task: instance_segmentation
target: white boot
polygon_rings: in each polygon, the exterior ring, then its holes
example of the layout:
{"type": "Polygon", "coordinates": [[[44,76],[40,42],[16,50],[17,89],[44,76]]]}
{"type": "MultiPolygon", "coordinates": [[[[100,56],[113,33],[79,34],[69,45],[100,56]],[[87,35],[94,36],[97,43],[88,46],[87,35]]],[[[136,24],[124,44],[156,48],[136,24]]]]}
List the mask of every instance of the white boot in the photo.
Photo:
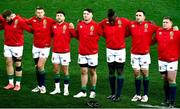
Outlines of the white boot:
{"type": "Polygon", "coordinates": [[[69,84],[64,84],[64,96],[68,96],[69,94],[69,89],[68,91],[69,84]]]}

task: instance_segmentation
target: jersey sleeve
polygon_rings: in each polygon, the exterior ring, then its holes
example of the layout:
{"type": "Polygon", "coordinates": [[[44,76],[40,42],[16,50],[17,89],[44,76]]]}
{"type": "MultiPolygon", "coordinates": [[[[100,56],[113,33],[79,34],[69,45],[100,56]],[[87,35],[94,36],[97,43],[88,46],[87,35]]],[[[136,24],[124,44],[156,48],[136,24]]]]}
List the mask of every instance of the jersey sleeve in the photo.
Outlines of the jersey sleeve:
{"type": "Polygon", "coordinates": [[[72,38],[73,37],[77,37],[77,34],[75,29],[73,23],[69,23],[69,30],[72,38]]]}
{"type": "Polygon", "coordinates": [[[4,29],[3,28],[3,18],[4,17],[0,16],[0,30],[4,29]]]}
{"type": "Polygon", "coordinates": [[[105,20],[101,20],[103,21],[99,22],[99,25],[102,31],[102,36],[105,37],[104,28],[105,20]]]}
{"type": "Polygon", "coordinates": [[[102,36],[103,34],[103,30],[100,25],[101,24],[97,24],[97,32],[99,36],[102,36]]]}
{"type": "Polygon", "coordinates": [[[26,19],[22,18],[20,20],[21,23],[20,23],[23,29],[31,33],[32,33],[32,28],[27,24],[26,19]]]}

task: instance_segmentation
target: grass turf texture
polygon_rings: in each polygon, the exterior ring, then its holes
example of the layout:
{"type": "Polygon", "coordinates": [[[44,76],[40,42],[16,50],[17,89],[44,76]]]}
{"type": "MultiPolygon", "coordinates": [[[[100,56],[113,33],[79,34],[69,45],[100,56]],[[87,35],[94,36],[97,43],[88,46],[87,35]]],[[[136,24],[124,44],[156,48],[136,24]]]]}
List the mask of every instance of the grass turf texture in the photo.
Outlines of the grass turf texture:
{"type": "MultiPolygon", "coordinates": [[[[172,16],[173,18],[174,24],[180,26],[178,21],[180,18],[180,0],[142,0],[17,0],[0,0],[0,7],[1,5],[0,12],[1,12],[5,9],[12,9],[16,13],[21,15],[21,16],[29,18],[34,15],[34,10],[37,5],[43,6],[45,9],[47,17],[48,16],[55,19],[55,14],[56,10],[61,9],[65,11],[66,15],[66,21],[73,22],[76,26],[78,19],[82,19],[82,10],[86,7],[92,8],[94,12],[94,20],[99,21],[106,17],[106,13],[108,8],[112,8],[116,10],[118,16],[127,18],[134,21],[134,14],[137,9],[143,9],[146,13],[146,18],[155,21],[156,25],[161,25],[162,18],[165,16],[172,16]]],[[[31,52],[32,48],[32,34],[25,32],[25,40],[23,60],[23,69],[22,88],[20,92],[16,92],[9,90],[4,90],[3,88],[7,83],[7,79],[5,66],[5,62],[3,54],[3,33],[1,30],[0,35],[0,97],[0,107],[45,107],[79,107],[84,108],[88,107],[85,103],[90,99],[86,98],[76,99],[72,97],[75,94],[80,90],[80,68],[77,63],[78,49],[78,41],[74,39],[71,42],[71,54],[70,73],[71,81],[69,91],[70,89],[70,94],[68,97],[64,97],[63,94],[55,95],[49,95],[48,93],[53,90],[54,86],[53,73],[53,67],[50,60],[51,54],[46,64],[46,78],[47,92],[46,94],[32,93],[31,89],[35,87],[37,82],[36,81],[34,65],[31,52]]],[[[97,83],[97,96],[96,100],[100,103],[102,107],[110,108],[129,107],[139,107],[138,104],[143,104],[139,102],[132,102],[130,101],[133,96],[135,92],[134,79],[130,62],[130,55],[131,39],[130,37],[126,39],[127,50],[127,59],[124,72],[125,74],[125,81],[124,86],[122,92],[122,99],[120,102],[114,103],[106,99],[106,96],[110,94],[108,79],[108,71],[106,62],[105,45],[105,39],[100,38],[99,45],[99,65],[97,69],[98,80],[97,83]]],[[[151,47],[151,60],[152,62],[150,66],[150,83],[149,100],[147,104],[155,105],[159,105],[163,98],[163,92],[162,87],[163,83],[160,76],[158,70],[156,45],[151,47]]],[[[180,107],[180,88],[178,84],[177,87],[177,102],[176,100],[177,107],[180,107]]],[[[177,79],[177,83],[180,84],[180,77],[178,73],[177,79]]],[[[60,77],[63,77],[62,72],[60,77]]]]}

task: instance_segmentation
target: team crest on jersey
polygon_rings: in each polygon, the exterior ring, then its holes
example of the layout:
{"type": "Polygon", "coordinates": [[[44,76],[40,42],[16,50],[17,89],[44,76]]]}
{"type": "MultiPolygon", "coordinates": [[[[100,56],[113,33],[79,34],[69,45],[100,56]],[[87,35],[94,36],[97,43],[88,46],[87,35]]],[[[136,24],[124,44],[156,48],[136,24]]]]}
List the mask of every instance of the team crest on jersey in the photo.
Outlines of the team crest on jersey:
{"type": "Polygon", "coordinates": [[[65,24],[63,27],[63,33],[65,33],[67,28],[67,26],[65,24]]]}
{"type": "Polygon", "coordinates": [[[121,27],[122,23],[121,20],[118,20],[118,27],[121,27]]]}
{"type": "Polygon", "coordinates": [[[159,32],[159,35],[162,35],[162,32],[159,32]]]}
{"type": "Polygon", "coordinates": [[[47,20],[45,18],[43,21],[43,27],[46,28],[47,22],[47,20]]]}
{"type": "Polygon", "coordinates": [[[90,31],[94,31],[94,26],[91,26],[90,29],[90,31]]]}
{"type": "Polygon", "coordinates": [[[170,33],[170,39],[173,39],[174,33],[172,30],[170,33]]]}
{"type": "Polygon", "coordinates": [[[83,27],[81,24],[80,26],[81,30],[83,27]]]}
{"type": "Polygon", "coordinates": [[[94,27],[95,26],[91,26],[90,29],[90,35],[93,35],[94,27]]]}
{"type": "Polygon", "coordinates": [[[14,28],[16,28],[18,23],[18,19],[16,19],[14,23],[14,28]]]}
{"type": "Polygon", "coordinates": [[[144,32],[147,32],[148,26],[147,22],[144,26],[144,32]]]}
{"type": "Polygon", "coordinates": [[[133,28],[136,26],[133,24],[130,26],[133,28]]]}

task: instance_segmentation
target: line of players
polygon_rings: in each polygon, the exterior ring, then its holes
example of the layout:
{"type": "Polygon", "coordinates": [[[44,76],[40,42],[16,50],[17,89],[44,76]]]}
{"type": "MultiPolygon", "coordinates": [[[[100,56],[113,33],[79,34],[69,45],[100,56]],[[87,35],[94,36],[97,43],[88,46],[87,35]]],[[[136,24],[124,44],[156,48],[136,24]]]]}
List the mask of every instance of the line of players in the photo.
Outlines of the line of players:
{"type": "Polygon", "coordinates": [[[23,18],[15,14],[10,10],[5,10],[0,18],[0,29],[4,29],[4,55],[6,59],[6,67],[9,83],[4,89],[12,89],[18,92],[21,88],[20,84],[22,75],[21,62],[24,42],[23,35],[23,29],[33,34],[34,34],[33,46],[32,51],[36,69],[37,85],[31,92],[35,92],[46,93],[45,80],[45,64],[50,52],[51,42],[51,38],[53,39],[52,50],[52,61],[54,68],[54,73],[55,89],[49,94],[56,94],[61,93],[60,86],[60,68],[64,73],[64,96],[69,96],[68,86],[69,88],[69,62],[71,61],[70,56],[70,42],[73,37],[79,41],[79,47],[78,64],[80,65],[81,77],[81,88],[79,93],[73,96],[74,98],[86,97],[87,95],[88,69],[90,73],[91,85],[89,98],[95,98],[96,94],[96,83],[97,81],[96,68],[98,64],[98,42],[101,35],[106,39],[106,54],[109,73],[109,81],[111,93],[107,98],[113,101],[120,101],[121,91],[123,86],[124,78],[123,73],[126,55],[125,38],[131,35],[132,40],[131,53],[131,64],[134,71],[135,85],[135,94],[131,101],[135,101],[148,102],[149,76],[149,64],[151,63],[150,54],[150,45],[151,45],[157,42],[158,46],[158,55],[159,71],[163,77],[164,83],[165,101],[162,103],[171,107],[175,106],[176,87],[176,77],[179,57],[180,35],[180,31],[172,28],[173,23],[171,17],[163,17],[162,28],[149,21],[145,21],[145,12],[142,10],[137,10],[135,14],[136,21],[131,21],[125,18],[116,17],[115,10],[109,9],[107,13],[107,18],[103,19],[99,24],[93,20],[93,13],[91,9],[83,9],[83,20],[78,22],[77,29],[75,30],[73,23],[65,22],[65,13],[59,9],[56,14],[56,21],[46,16],[43,7],[37,7],[35,11],[36,16],[29,19],[23,18]],[[141,97],[141,84],[143,81],[144,92],[141,97]],[[15,71],[13,65],[13,64],[15,64],[15,71]],[[153,39],[154,33],[156,33],[154,38],[153,39]]]}

